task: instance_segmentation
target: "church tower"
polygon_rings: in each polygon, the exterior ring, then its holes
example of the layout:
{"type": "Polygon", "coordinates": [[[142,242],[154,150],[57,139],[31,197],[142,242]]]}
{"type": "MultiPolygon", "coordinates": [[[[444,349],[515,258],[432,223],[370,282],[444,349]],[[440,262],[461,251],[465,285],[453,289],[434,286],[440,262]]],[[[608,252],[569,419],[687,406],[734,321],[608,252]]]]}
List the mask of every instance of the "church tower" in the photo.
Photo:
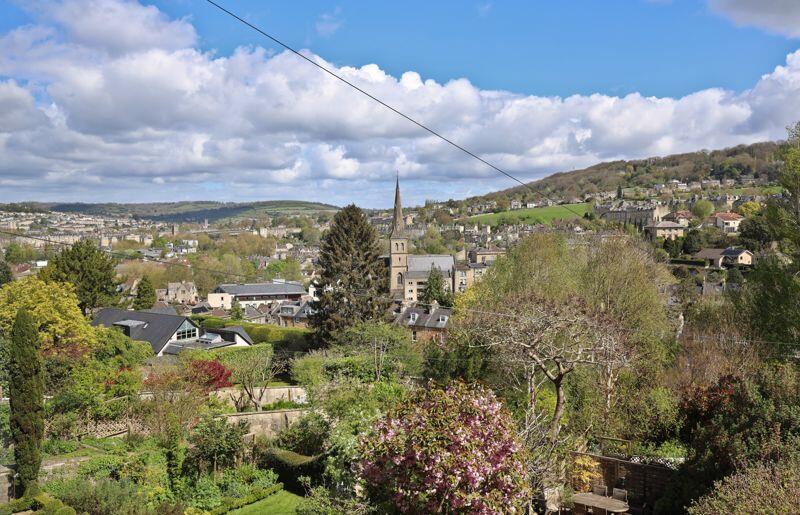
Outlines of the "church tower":
{"type": "Polygon", "coordinates": [[[390,289],[392,294],[399,294],[400,298],[405,298],[403,277],[408,268],[409,239],[407,235],[402,209],[398,176],[396,184],[393,219],[390,237],[390,289]]]}

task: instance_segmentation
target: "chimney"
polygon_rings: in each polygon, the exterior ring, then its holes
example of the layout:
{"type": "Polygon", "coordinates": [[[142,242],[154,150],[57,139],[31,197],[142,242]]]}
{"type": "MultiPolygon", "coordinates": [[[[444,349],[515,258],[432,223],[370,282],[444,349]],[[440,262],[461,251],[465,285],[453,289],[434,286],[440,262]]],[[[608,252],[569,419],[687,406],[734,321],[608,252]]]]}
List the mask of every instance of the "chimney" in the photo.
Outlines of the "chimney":
{"type": "Polygon", "coordinates": [[[432,314],[435,310],[439,308],[438,302],[436,300],[432,300],[428,306],[427,307],[427,312],[428,314],[432,314]]]}

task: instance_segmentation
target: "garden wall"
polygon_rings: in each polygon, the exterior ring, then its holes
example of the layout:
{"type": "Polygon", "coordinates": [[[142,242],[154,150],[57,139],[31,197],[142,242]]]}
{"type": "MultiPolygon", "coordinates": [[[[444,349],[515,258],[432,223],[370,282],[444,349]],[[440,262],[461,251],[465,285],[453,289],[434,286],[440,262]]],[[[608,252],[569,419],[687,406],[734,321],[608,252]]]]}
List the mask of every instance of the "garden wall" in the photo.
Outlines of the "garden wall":
{"type": "Polygon", "coordinates": [[[5,503],[9,501],[11,492],[11,486],[13,471],[1,465],[0,466],[0,503],[5,503]]]}
{"type": "Polygon", "coordinates": [[[247,421],[250,425],[250,434],[256,436],[261,436],[274,437],[281,431],[297,421],[309,411],[305,409],[289,409],[285,410],[278,410],[263,412],[249,412],[221,415],[221,417],[225,417],[229,423],[237,423],[241,421],[247,421]]]}
{"type": "MultiPolygon", "coordinates": [[[[256,389],[256,396],[260,391],[264,391],[263,401],[263,405],[273,404],[280,401],[287,401],[302,404],[307,403],[307,394],[305,388],[294,386],[289,386],[285,387],[269,387],[256,389]]],[[[239,389],[234,386],[229,388],[220,388],[210,394],[234,407],[234,403],[231,396],[236,397],[241,395],[239,389]]]]}

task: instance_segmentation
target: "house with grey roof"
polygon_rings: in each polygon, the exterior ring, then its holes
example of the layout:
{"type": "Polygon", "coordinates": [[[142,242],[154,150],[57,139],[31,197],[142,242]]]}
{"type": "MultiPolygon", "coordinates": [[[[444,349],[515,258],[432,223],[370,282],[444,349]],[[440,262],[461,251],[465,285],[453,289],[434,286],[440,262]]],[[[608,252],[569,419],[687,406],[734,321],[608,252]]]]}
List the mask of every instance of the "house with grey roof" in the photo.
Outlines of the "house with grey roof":
{"type": "Polygon", "coordinates": [[[411,337],[413,341],[427,341],[434,340],[443,341],[446,337],[447,327],[453,311],[452,308],[441,307],[434,301],[430,306],[418,306],[408,307],[400,311],[395,318],[394,323],[399,326],[408,328],[411,333],[411,337]]]}
{"type": "Polygon", "coordinates": [[[149,342],[155,356],[174,355],[187,348],[208,350],[223,347],[252,345],[252,339],[241,326],[236,326],[204,331],[195,321],[183,316],[150,311],[132,311],[114,308],[104,308],[95,315],[92,325],[119,329],[133,340],[149,342]]]}
{"type": "Polygon", "coordinates": [[[230,309],[236,301],[243,307],[249,305],[256,308],[261,304],[270,304],[274,302],[287,300],[296,301],[307,293],[302,284],[298,282],[277,280],[269,282],[253,283],[231,283],[221,284],[208,295],[207,302],[214,308],[230,309]]]}

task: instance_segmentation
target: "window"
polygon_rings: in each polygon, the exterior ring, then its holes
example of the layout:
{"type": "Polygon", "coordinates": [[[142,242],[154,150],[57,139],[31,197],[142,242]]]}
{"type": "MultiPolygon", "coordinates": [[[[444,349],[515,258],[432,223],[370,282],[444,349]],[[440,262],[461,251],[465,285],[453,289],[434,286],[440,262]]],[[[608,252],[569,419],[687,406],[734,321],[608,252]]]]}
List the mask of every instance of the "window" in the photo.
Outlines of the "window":
{"type": "Polygon", "coordinates": [[[400,247],[401,245],[401,251],[405,252],[403,251],[405,251],[405,247],[404,243],[401,242],[400,247]]]}
{"type": "Polygon", "coordinates": [[[417,340],[417,331],[412,331],[412,341],[416,342],[417,340]]]}
{"type": "Polygon", "coordinates": [[[416,322],[418,317],[418,314],[416,313],[411,313],[409,318],[412,323],[416,322]]]}
{"type": "Polygon", "coordinates": [[[397,276],[397,284],[401,286],[402,286],[403,282],[402,273],[398,273],[397,276]]]}
{"type": "Polygon", "coordinates": [[[177,333],[177,340],[193,339],[197,337],[197,329],[193,327],[192,328],[179,330],[177,333]]]}

